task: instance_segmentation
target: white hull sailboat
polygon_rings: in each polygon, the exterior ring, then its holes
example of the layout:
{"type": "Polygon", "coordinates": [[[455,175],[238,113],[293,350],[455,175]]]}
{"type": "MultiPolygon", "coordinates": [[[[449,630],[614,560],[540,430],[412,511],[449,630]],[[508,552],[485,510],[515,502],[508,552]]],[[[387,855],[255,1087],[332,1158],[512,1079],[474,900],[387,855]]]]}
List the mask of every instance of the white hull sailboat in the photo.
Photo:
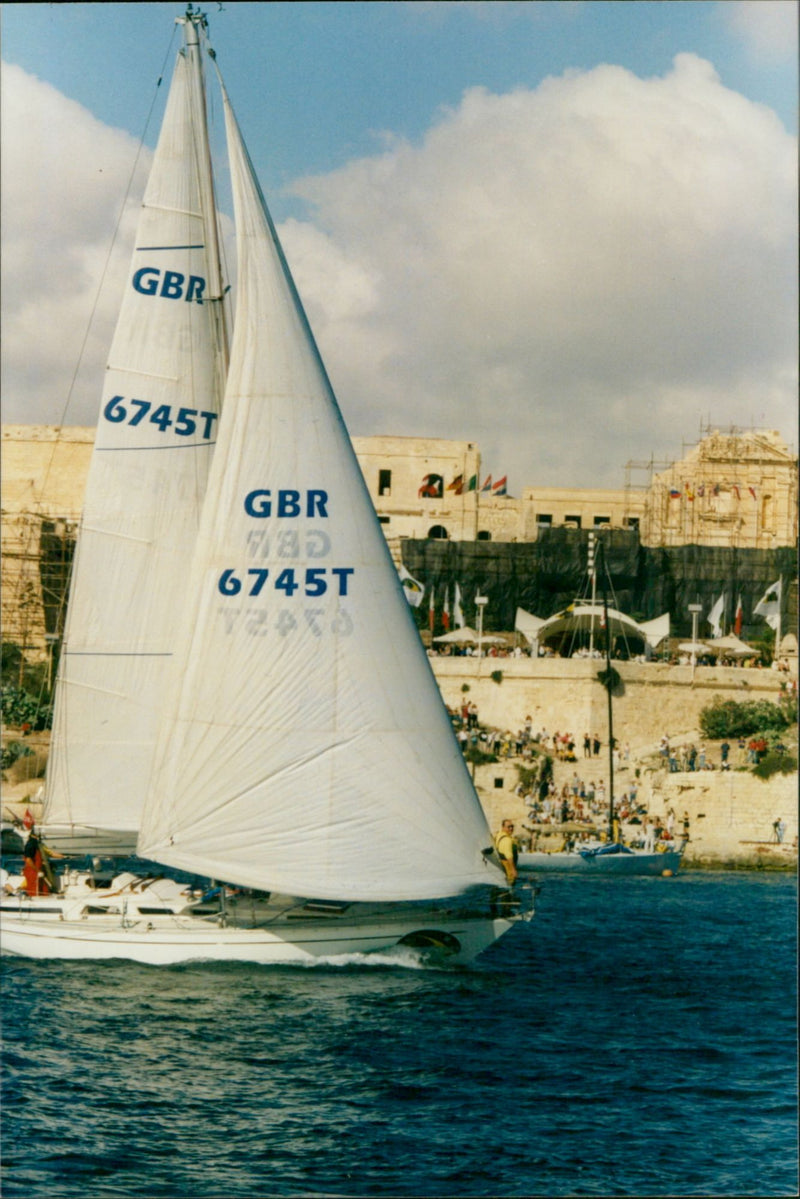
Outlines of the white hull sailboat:
{"type": "Polygon", "coordinates": [[[236,961],[267,965],[300,964],[364,954],[393,954],[395,962],[429,960],[457,965],[468,963],[510,929],[519,916],[520,903],[509,902],[506,916],[465,907],[460,915],[457,907],[419,905],[416,910],[410,905],[362,905],[337,912],[331,904],[326,914],[323,905],[278,896],[278,900],[229,902],[225,915],[204,908],[159,914],[138,903],[112,905],[104,914],[97,905],[73,902],[67,912],[49,918],[44,912],[3,922],[2,953],[44,959],[86,960],[120,958],[151,965],[172,965],[196,961],[236,961]]]}
{"type": "Polygon", "coordinates": [[[127,959],[156,965],[205,959],[292,963],[345,954],[407,949],[468,961],[532,911],[531,888],[508,891],[480,804],[455,738],[224,88],[222,92],[235,213],[238,265],[235,323],[228,356],[213,181],[206,171],[205,18],[190,5],[180,22],[184,34],[109,365],[78,550],[57,693],[52,762],[45,799],[44,830],[48,843],[91,847],[93,828],[125,853],[134,837],[140,861],[212,881],[217,894],[198,894],[175,881],[116,878],[100,891],[81,879],[56,896],[3,899],[2,951],[40,958],[127,959]]]}

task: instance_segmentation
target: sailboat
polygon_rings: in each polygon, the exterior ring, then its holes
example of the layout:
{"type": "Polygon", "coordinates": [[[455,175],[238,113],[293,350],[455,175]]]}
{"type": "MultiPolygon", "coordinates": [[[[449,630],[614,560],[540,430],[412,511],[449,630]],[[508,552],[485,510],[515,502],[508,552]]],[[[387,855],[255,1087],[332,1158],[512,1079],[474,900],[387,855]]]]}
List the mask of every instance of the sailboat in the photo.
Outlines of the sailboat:
{"type": "Polygon", "coordinates": [[[605,839],[592,842],[573,842],[570,847],[551,852],[534,848],[519,854],[518,869],[525,876],[548,872],[573,872],[619,876],[648,875],[671,877],[679,871],[684,848],[666,847],[660,850],[630,847],[624,843],[620,836],[615,806],[614,777],[614,758],[613,693],[616,673],[612,667],[611,650],[612,639],[608,595],[608,573],[603,542],[599,541],[595,556],[594,541],[590,540],[590,565],[593,592],[596,584],[597,561],[602,560],[602,615],[605,632],[605,669],[598,677],[606,693],[607,700],[609,792],[609,808],[605,839]]]}
{"type": "Polygon", "coordinates": [[[127,959],[156,965],[207,959],[278,963],[402,948],[468,962],[533,911],[532,887],[507,888],[480,803],[455,738],[211,49],[204,15],[190,5],[154,166],[145,202],[142,220],[165,221],[158,231],[140,226],[104,396],[86,509],[100,492],[119,525],[107,538],[96,509],[83,520],[56,706],[52,792],[44,817],[48,840],[59,823],[69,844],[123,846],[134,831],[139,860],[173,871],[161,880],[124,872],[100,890],[77,879],[64,896],[3,903],[1,951],[40,958],[127,959]],[[207,164],[205,52],[211,58],[222,92],[237,236],[237,298],[229,355],[225,334],[225,282],[219,263],[216,199],[207,164]],[[154,477],[161,479],[157,513],[174,497],[183,505],[180,527],[160,542],[143,517],[125,527],[126,508],[154,477]],[[145,312],[152,313],[152,361],[146,364],[141,339],[145,312]],[[109,543],[123,561],[108,599],[109,543]],[[190,397],[165,399],[164,390],[189,375],[190,397]],[[139,466],[122,454],[144,440],[139,466]],[[106,436],[115,453],[102,458],[106,436]]]}

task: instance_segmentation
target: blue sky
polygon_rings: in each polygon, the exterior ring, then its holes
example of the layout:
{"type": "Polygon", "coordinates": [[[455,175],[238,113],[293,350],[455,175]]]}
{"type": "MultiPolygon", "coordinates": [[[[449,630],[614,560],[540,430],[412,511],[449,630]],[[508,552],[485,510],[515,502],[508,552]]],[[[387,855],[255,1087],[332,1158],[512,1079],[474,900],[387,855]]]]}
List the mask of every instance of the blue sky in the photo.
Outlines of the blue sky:
{"type": "MultiPolygon", "coordinates": [[[[479,441],[487,471],[509,474],[512,491],[536,482],[620,485],[626,459],[677,456],[703,423],[772,426],[795,442],[797,33],[795,4],[787,0],[701,2],[373,3],[207,4],[212,43],[352,432],[450,436],[479,441]]],[[[59,420],[72,341],[80,343],[79,319],[92,307],[89,273],[101,261],[113,218],[112,201],[96,194],[97,177],[124,182],[163,68],[165,93],[178,40],[172,29],[179,4],[11,4],[2,11],[3,61],[16,67],[4,75],[4,307],[6,420],[59,420]],[[52,283],[65,244],[79,255],[85,275],[80,303],[52,283]],[[59,331],[41,353],[41,320],[59,331]]],[[[104,303],[69,422],[93,423],[105,338],[113,323],[113,297],[104,303]]],[[[155,144],[162,96],[146,133],[146,145],[155,144]]]]}
{"type": "MultiPolygon", "coordinates": [[[[499,93],[518,86],[534,87],[548,76],[609,62],[625,66],[641,76],[663,74],[676,54],[688,49],[713,63],[724,85],[774,109],[789,130],[797,129],[797,70],[795,53],[781,53],[779,39],[761,44],[732,19],[735,3],[697,0],[618,0],[464,3],[394,3],[376,0],[365,3],[228,3],[200,6],[208,15],[212,42],[266,187],[276,190],[301,174],[324,172],[379,149],[384,132],[415,141],[424,135],[440,106],[456,106],[466,88],[480,85],[499,93]]],[[[3,57],[54,85],[106,123],[140,136],[168,48],[177,46],[172,23],[182,6],[170,3],[19,4],[6,6],[2,15],[3,57]]],[[[154,146],[158,127],[151,122],[146,140],[154,146]]],[[[281,202],[272,192],[274,213],[280,217],[281,202]]]]}

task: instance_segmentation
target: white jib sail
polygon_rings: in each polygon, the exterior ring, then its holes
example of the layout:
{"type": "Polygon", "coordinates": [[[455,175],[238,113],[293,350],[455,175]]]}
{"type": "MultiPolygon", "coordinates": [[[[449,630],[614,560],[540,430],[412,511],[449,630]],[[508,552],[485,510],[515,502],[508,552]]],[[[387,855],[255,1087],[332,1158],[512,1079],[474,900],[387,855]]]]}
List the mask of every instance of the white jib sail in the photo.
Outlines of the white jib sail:
{"type": "Polygon", "coordinates": [[[135,249],[107,368],[72,577],[67,621],[57,684],[55,717],[45,799],[44,827],[74,825],[126,831],[129,850],[135,845],[177,625],[182,616],[185,586],[218,425],[225,347],[220,342],[219,270],[216,247],[216,213],[208,211],[208,184],[204,177],[205,113],[195,79],[200,67],[191,50],[180,53],[139,222],[135,249]]]}
{"type": "Polygon", "coordinates": [[[404,597],[353,450],[227,101],[226,115],[239,247],[237,311],[223,416],[189,587],[190,606],[182,621],[185,639],[176,655],[181,685],[164,715],[153,787],[142,816],[140,855],[237,884],[302,896],[359,900],[423,899],[456,894],[474,884],[498,883],[503,877],[481,854],[491,844],[488,828],[404,597]]]}

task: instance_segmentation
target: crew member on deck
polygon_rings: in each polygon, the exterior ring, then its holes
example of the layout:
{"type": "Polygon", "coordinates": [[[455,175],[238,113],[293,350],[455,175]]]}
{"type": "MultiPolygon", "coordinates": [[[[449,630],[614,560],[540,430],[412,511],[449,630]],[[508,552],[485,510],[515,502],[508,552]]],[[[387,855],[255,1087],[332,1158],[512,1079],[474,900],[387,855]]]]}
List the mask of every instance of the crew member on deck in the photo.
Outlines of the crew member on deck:
{"type": "Polygon", "coordinates": [[[514,884],[518,876],[517,862],[520,849],[520,845],[514,834],[514,822],[508,819],[503,819],[501,830],[495,835],[495,845],[508,881],[510,885],[514,884]]]}
{"type": "Polygon", "coordinates": [[[35,827],[31,826],[30,833],[23,850],[24,856],[23,875],[28,896],[45,895],[50,893],[47,876],[49,872],[49,867],[45,860],[40,842],[35,830],[35,827]]]}

